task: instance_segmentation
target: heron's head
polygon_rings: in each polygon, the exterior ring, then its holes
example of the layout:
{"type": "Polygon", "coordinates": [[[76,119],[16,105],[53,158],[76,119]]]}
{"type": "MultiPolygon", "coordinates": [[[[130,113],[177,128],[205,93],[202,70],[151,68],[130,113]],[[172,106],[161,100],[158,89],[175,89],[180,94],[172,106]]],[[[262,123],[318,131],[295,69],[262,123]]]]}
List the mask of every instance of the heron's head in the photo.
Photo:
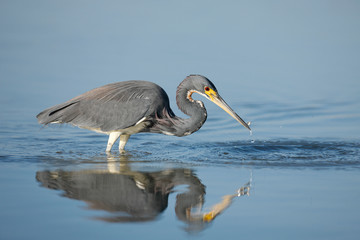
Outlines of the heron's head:
{"type": "Polygon", "coordinates": [[[205,97],[217,105],[221,108],[236,120],[249,130],[251,131],[250,126],[249,128],[250,123],[246,123],[243,119],[239,117],[236,113],[223,99],[219,94],[215,86],[210,80],[205,77],[201,75],[191,75],[186,78],[186,79],[189,85],[188,98],[188,99],[192,100],[191,97],[192,93],[196,92],[197,93],[205,97]]]}

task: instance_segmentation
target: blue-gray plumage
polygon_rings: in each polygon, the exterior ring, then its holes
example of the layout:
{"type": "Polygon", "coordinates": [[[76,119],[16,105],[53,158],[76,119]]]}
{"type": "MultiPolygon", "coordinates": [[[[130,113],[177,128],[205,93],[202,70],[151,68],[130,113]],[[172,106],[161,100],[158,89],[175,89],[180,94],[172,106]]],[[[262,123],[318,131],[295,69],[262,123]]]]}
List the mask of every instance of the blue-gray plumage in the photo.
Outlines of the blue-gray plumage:
{"type": "Polygon", "coordinates": [[[159,86],[154,83],[145,81],[129,81],[113,83],[94,89],[72,99],[62,104],[57,105],[43,111],[37,115],[38,120],[40,124],[59,123],[69,123],[78,127],[88,129],[99,132],[109,134],[109,139],[106,151],[110,151],[116,140],[120,137],[119,151],[123,152],[126,143],[130,135],[141,132],[161,133],[166,135],[185,136],[199,130],[206,120],[207,116],[206,110],[202,102],[192,99],[192,94],[197,93],[209,99],[222,108],[244,126],[250,130],[249,124],[243,121],[226,103],[219,95],[213,83],[205,77],[200,75],[190,75],[181,82],[177,89],[176,100],[178,106],[180,110],[191,118],[184,119],[176,116],[170,108],[169,99],[165,91],[159,86]]]}

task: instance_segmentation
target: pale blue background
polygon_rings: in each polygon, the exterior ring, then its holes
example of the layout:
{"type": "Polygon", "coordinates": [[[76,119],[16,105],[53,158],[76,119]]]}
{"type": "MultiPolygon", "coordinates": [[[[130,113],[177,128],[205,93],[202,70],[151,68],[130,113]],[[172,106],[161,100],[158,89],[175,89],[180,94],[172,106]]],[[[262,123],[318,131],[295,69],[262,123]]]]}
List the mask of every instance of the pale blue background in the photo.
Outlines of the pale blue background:
{"type": "Polygon", "coordinates": [[[1,88],[0,97],[1,105],[9,105],[42,108],[68,99],[85,91],[110,82],[134,79],[143,79],[157,82],[166,89],[173,102],[176,86],[187,74],[196,73],[205,75],[214,81],[225,99],[236,96],[238,102],[308,102],[324,101],[328,102],[359,101],[360,79],[360,1],[132,1],[34,1],[0,0],[0,80],[1,88]]]}

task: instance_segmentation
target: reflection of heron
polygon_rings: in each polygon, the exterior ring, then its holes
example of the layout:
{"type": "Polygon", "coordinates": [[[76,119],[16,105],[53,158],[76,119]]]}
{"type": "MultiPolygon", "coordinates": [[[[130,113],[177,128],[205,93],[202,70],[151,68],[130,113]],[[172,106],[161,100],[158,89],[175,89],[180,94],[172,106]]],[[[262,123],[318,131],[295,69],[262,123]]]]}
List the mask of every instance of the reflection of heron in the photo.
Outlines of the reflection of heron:
{"type": "Polygon", "coordinates": [[[108,156],[108,169],[92,169],[76,171],[59,170],[53,171],[38,171],[35,178],[45,187],[64,191],[63,195],[69,198],[85,201],[91,209],[101,210],[105,210],[108,214],[97,219],[109,222],[140,222],[153,220],[162,212],[167,208],[169,195],[177,185],[186,185],[188,190],[177,195],[181,200],[177,202],[176,209],[182,209],[176,212],[180,219],[186,219],[186,214],[185,210],[193,206],[198,206],[203,204],[205,192],[205,187],[191,169],[167,169],[160,171],[151,172],[143,171],[133,171],[127,161],[127,156],[121,156],[120,161],[111,155],[108,156]]]}
{"type": "Polygon", "coordinates": [[[85,201],[88,205],[90,209],[101,210],[105,210],[107,213],[97,219],[109,222],[140,222],[153,220],[162,212],[167,208],[169,195],[174,187],[178,185],[185,184],[189,187],[189,192],[186,193],[189,204],[198,204],[205,192],[205,188],[196,176],[190,171],[186,169],[167,169],[167,170],[155,172],[131,172],[120,174],[116,174],[104,171],[92,170],[70,171],[59,170],[57,171],[45,171],[37,172],[36,178],[45,187],[64,191],[63,195],[69,198],[85,201]]]}
{"type": "Polygon", "coordinates": [[[69,123],[79,127],[89,129],[98,132],[109,134],[109,137],[106,151],[109,152],[116,140],[120,137],[119,149],[122,153],[130,135],[141,132],[161,133],[166,135],[185,136],[199,130],[204,123],[207,117],[207,113],[203,103],[192,98],[192,93],[197,93],[207,98],[219,106],[244,126],[250,130],[249,123],[244,122],[226,103],[219,95],[213,83],[202,75],[190,75],[181,82],[177,89],[176,98],[177,105],[181,111],[190,116],[187,120],[176,116],[171,109],[168,97],[165,91],[159,86],[153,83],[145,81],[130,81],[113,83],[94,89],[72,99],[62,104],[57,105],[43,111],[37,115],[38,120],[40,124],[59,123],[69,123]]]}
{"type": "Polygon", "coordinates": [[[74,171],[61,170],[51,171],[50,170],[36,172],[36,179],[45,187],[64,191],[63,196],[74,199],[85,201],[91,209],[104,210],[108,213],[96,219],[109,222],[140,222],[153,220],[167,208],[169,195],[175,191],[177,192],[175,208],[176,215],[179,220],[188,223],[188,230],[193,231],[202,230],[231,204],[231,201],[234,197],[249,194],[250,187],[249,183],[242,187],[237,194],[229,195],[224,196],[222,201],[210,208],[210,210],[204,213],[202,209],[205,199],[205,187],[200,180],[191,169],[167,169],[160,171],[151,172],[145,171],[132,171],[126,155],[119,158],[109,155],[108,160],[108,170],[93,169],[74,171]],[[187,190],[178,192],[175,188],[181,185],[185,185],[187,190]]]}

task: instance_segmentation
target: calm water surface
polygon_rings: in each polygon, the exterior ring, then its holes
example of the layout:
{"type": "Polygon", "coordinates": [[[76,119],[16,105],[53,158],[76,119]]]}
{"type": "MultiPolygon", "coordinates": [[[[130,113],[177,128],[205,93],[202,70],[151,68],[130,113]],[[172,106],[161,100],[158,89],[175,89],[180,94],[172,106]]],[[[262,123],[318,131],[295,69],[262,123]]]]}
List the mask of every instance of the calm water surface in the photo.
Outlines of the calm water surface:
{"type": "MultiPolygon", "coordinates": [[[[108,156],[103,151],[107,140],[106,136],[68,126],[43,128],[36,123],[35,112],[28,110],[13,112],[4,107],[6,114],[1,116],[0,189],[2,196],[0,200],[0,239],[55,239],[74,238],[100,239],[137,238],[181,239],[189,237],[212,239],[227,237],[262,239],[356,239],[359,233],[360,181],[360,141],[355,138],[326,137],[334,116],[342,117],[343,105],[328,111],[321,106],[315,111],[321,113],[313,117],[315,110],[298,107],[293,109],[274,104],[271,109],[261,112],[261,107],[249,104],[241,109],[248,114],[246,119],[254,119],[252,135],[230,118],[221,114],[209,106],[209,119],[200,131],[188,137],[180,138],[150,134],[139,134],[132,137],[128,144],[128,153],[120,156],[116,151],[108,156]],[[218,211],[208,222],[203,219],[204,214],[213,212],[217,207],[218,211]],[[309,132],[322,137],[306,136],[309,132]],[[306,126],[299,124],[311,118],[306,126]],[[284,118],[284,111],[291,112],[284,118]],[[274,138],[267,137],[273,131],[274,138]]],[[[354,129],[359,116],[353,114],[341,131],[346,132],[354,129]]]]}

